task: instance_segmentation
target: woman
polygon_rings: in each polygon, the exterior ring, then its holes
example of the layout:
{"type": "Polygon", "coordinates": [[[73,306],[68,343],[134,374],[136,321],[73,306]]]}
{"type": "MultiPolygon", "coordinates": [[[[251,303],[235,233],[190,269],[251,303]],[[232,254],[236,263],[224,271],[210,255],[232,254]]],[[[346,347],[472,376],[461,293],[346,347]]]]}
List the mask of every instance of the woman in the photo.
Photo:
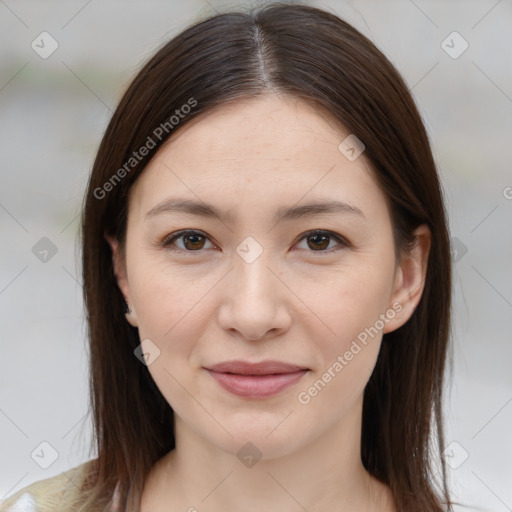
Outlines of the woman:
{"type": "Polygon", "coordinates": [[[20,500],[34,501],[41,510],[53,510],[46,500],[52,495],[58,510],[216,511],[220,510],[410,512],[451,510],[443,458],[442,386],[450,327],[451,265],[447,224],[441,188],[425,130],[407,87],[393,66],[369,40],[337,16],[310,6],[273,4],[252,12],[220,14],[186,29],[157,52],[136,76],[117,108],[100,145],[85,196],[82,227],[83,277],[90,343],[91,394],[98,457],[74,469],[72,485],[59,476],[36,483],[7,500],[1,511],[20,500]]]}

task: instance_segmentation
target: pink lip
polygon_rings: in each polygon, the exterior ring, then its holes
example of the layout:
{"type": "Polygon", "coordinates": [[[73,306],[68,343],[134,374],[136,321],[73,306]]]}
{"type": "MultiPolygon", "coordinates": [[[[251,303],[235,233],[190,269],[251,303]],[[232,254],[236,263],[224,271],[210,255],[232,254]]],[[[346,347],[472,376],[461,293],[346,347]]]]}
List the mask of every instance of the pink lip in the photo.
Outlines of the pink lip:
{"type": "Polygon", "coordinates": [[[210,374],[223,388],[238,396],[249,398],[266,398],[275,395],[296,383],[300,378],[308,372],[308,369],[300,366],[284,363],[277,361],[270,361],[259,363],[252,363],[241,361],[230,361],[215,365],[207,369],[210,374]]]}

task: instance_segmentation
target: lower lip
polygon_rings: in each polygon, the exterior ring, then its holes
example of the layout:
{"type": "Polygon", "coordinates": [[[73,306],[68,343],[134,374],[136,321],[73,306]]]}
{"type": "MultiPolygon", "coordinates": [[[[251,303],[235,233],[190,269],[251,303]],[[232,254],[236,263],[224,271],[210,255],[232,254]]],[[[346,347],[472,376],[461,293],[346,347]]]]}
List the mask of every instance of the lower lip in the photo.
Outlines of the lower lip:
{"type": "Polygon", "coordinates": [[[308,370],[301,370],[296,372],[283,374],[257,375],[244,375],[216,372],[208,369],[209,374],[225,389],[238,396],[249,398],[267,398],[275,395],[296,383],[306,374],[308,370]]]}

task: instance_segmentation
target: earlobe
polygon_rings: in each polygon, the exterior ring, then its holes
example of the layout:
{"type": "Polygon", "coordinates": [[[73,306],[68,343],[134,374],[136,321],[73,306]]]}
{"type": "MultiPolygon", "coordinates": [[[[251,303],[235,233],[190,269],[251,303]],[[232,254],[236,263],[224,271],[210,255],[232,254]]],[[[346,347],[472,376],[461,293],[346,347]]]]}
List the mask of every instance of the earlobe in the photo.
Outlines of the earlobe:
{"type": "Polygon", "coordinates": [[[123,306],[123,311],[125,315],[127,321],[134,327],[138,327],[138,323],[136,313],[133,307],[131,308],[127,301],[126,297],[123,306]]]}
{"type": "Polygon", "coordinates": [[[427,273],[428,259],[431,243],[431,232],[426,224],[421,224],[414,232],[415,238],[415,242],[414,246],[408,254],[404,256],[396,271],[393,292],[390,301],[390,306],[397,303],[401,306],[400,312],[396,315],[394,319],[387,324],[383,332],[385,333],[393,331],[404,325],[414,312],[421,299],[423,292],[427,273]]]}

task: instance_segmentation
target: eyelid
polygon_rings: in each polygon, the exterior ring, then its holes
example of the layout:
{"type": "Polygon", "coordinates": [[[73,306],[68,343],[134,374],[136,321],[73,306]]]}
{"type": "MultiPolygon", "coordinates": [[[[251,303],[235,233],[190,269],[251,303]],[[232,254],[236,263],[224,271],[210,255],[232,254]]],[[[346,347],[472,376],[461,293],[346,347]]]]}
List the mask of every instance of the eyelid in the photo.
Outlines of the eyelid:
{"type": "MultiPolygon", "coordinates": [[[[323,250],[313,251],[314,250],[305,251],[315,254],[325,254],[327,255],[337,251],[341,248],[351,246],[351,243],[344,237],[332,231],[323,229],[314,229],[305,232],[299,235],[293,245],[297,244],[310,236],[317,235],[325,235],[335,239],[338,243],[339,247],[332,248],[327,250],[323,250]]],[[[185,229],[172,233],[165,237],[161,243],[161,246],[169,250],[189,254],[205,252],[200,249],[196,251],[187,251],[179,248],[175,249],[170,249],[169,246],[176,240],[187,234],[197,234],[203,237],[209,241],[215,246],[216,246],[207,234],[197,229],[185,229]]]]}

